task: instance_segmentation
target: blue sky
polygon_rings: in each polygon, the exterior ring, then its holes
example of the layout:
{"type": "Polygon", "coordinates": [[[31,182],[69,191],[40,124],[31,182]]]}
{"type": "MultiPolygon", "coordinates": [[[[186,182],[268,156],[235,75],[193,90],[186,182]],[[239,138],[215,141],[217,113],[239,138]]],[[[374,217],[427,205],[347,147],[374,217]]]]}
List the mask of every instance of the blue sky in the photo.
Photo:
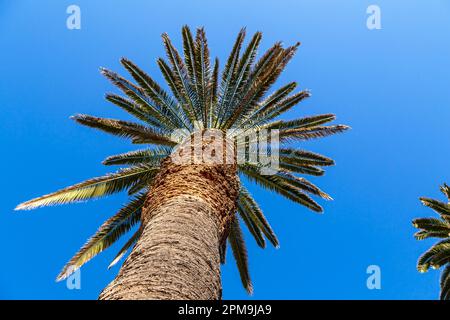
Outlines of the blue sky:
{"type": "Polygon", "coordinates": [[[415,242],[410,219],[434,214],[419,204],[418,196],[441,197],[438,188],[441,183],[450,181],[449,160],[450,78],[450,4],[444,0],[273,1],[163,1],[156,5],[144,0],[114,1],[4,1],[0,2],[0,131],[2,176],[0,210],[2,254],[0,266],[0,299],[95,299],[103,287],[112,280],[119,268],[105,269],[121,245],[116,245],[85,265],[81,272],[81,290],[68,290],[65,284],[54,282],[59,270],[101,223],[125,201],[126,196],[120,195],[87,203],[47,208],[26,212],[14,212],[13,208],[20,202],[108,171],[100,163],[106,156],[135,148],[126,141],[76,125],[68,116],[78,113],[127,118],[122,112],[104,100],[104,93],[116,90],[97,72],[100,65],[120,71],[119,59],[126,55],[161,82],[155,59],[164,54],[159,34],[167,31],[176,45],[180,45],[181,25],[205,26],[212,53],[224,61],[240,28],[245,25],[249,33],[259,30],[264,33],[262,50],[281,39],[287,45],[301,40],[302,46],[277,85],[297,80],[302,88],[310,88],[314,95],[291,112],[292,117],[332,112],[338,115],[338,121],[354,128],[345,134],[310,143],[305,148],[335,158],[337,165],[329,169],[324,177],[310,179],[334,197],[334,201],[324,203],[325,215],[318,215],[255,187],[250,188],[268,217],[281,242],[281,249],[259,249],[247,234],[251,271],[255,292],[250,298],[242,288],[231,254],[223,270],[224,299],[434,299],[438,297],[438,271],[420,274],[414,269],[417,258],[432,242],[415,242]],[[65,9],[71,4],[79,4],[82,14],[82,30],[67,30],[65,9]],[[366,8],[372,4],[380,5],[382,15],[382,30],[368,30],[366,26],[366,8]],[[368,290],[366,269],[370,264],[381,267],[381,290],[368,290]]]}

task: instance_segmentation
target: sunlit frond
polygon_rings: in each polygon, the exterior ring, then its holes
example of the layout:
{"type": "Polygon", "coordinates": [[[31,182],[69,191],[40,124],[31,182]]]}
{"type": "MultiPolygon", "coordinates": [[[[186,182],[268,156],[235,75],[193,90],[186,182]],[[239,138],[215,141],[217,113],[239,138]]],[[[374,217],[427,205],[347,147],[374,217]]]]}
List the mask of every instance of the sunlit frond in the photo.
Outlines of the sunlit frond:
{"type": "Polygon", "coordinates": [[[141,165],[121,170],[116,173],[108,174],[104,176],[87,180],[85,181],[47,195],[27,201],[17,206],[15,210],[27,210],[45,206],[77,202],[100,197],[119,192],[125,189],[132,187],[135,183],[144,178],[148,179],[156,173],[158,169],[148,165],[141,165]]]}

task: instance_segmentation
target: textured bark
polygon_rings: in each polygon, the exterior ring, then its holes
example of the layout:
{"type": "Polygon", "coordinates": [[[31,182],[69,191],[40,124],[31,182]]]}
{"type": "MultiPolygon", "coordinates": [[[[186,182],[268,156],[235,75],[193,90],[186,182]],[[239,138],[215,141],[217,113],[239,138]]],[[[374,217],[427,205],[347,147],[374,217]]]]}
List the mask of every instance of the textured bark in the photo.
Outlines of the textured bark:
{"type": "Polygon", "coordinates": [[[151,187],[142,215],[142,234],[129,256],[124,263],[118,275],[101,293],[99,299],[221,299],[220,259],[219,248],[227,236],[231,219],[235,211],[239,185],[235,164],[229,165],[181,165],[173,163],[169,157],[163,162],[161,170],[151,187]]]}

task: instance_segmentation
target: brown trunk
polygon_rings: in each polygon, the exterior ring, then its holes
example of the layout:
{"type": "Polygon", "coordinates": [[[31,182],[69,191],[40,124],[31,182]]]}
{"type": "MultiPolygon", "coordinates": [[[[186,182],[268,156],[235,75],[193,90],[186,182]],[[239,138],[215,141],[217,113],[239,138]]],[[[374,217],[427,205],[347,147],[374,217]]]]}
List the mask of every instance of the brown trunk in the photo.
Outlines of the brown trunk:
{"type": "Polygon", "coordinates": [[[219,246],[226,238],[231,218],[235,211],[239,183],[235,165],[176,165],[169,158],[162,163],[162,168],[151,188],[142,216],[142,235],[121,268],[118,275],[101,293],[99,299],[220,299],[222,291],[221,287],[219,246]]]}

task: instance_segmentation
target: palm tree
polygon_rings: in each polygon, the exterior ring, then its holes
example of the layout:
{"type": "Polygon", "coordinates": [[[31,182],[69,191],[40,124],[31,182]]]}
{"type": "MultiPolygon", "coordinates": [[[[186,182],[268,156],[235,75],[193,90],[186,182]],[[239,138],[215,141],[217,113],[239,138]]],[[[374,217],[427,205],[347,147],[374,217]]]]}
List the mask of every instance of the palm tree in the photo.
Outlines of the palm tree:
{"type": "Polygon", "coordinates": [[[80,124],[131,140],[134,144],[150,144],[149,148],[108,157],[103,161],[105,165],[122,165],[126,167],[116,172],[82,182],[47,195],[20,204],[16,209],[33,209],[37,207],[77,202],[100,197],[126,190],[131,198],[117,213],[107,220],[65,266],[57,279],[61,280],[109,246],[135,226],[135,231],[109,266],[115,265],[132,248],[116,278],[99,294],[101,299],[221,299],[220,263],[224,263],[227,241],[230,246],[237,264],[243,285],[248,292],[252,292],[247,259],[247,252],[240,224],[244,223],[260,247],[265,248],[265,239],[278,248],[278,240],[257,203],[249,192],[239,181],[241,176],[316,212],[321,212],[322,208],[310,195],[331,199],[327,194],[298,174],[321,176],[324,172],[322,167],[334,165],[333,160],[318,154],[290,147],[289,143],[323,137],[342,132],[349,127],[342,125],[323,125],[335,119],[334,115],[326,114],[291,120],[275,120],[311,94],[306,90],[291,94],[298,85],[294,82],[286,84],[270,95],[266,94],[293,56],[300,44],[284,48],[281,43],[276,43],[257,60],[256,57],[262,34],[258,32],[254,34],[247,46],[243,49],[245,29],[240,30],[220,77],[218,58],[211,64],[204,28],[197,29],[195,39],[188,26],[183,26],[182,31],[184,59],[172,44],[167,34],[161,35],[169,62],[159,58],[157,63],[170,90],[170,94],[130,60],[123,58],[121,63],[134,79],[134,83],[103,67],[100,72],[126,95],[107,94],[106,99],[137,118],[140,123],[77,114],[73,119],[80,124]],[[280,146],[269,150],[270,155],[278,153],[279,170],[270,176],[263,172],[267,165],[258,160],[238,162],[236,152],[232,153],[231,162],[220,164],[191,163],[187,165],[174,163],[173,154],[191,155],[192,148],[189,144],[193,135],[208,130],[226,134],[224,146],[245,146],[245,157],[255,156],[255,149],[249,148],[249,140],[238,140],[242,135],[263,130],[277,130],[280,146]],[[172,133],[182,128],[186,134],[177,138],[172,133]]]}
{"type": "Polygon", "coordinates": [[[423,197],[419,199],[424,205],[431,208],[440,216],[439,219],[435,218],[421,218],[413,220],[413,227],[420,229],[415,235],[416,240],[422,240],[428,238],[438,238],[443,239],[435,244],[418,259],[418,268],[419,272],[427,272],[429,268],[437,269],[444,267],[441,277],[440,285],[441,287],[440,299],[445,300],[450,300],[450,187],[445,184],[440,189],[447,198],[447,203],[432,199],[423,197]]]}

